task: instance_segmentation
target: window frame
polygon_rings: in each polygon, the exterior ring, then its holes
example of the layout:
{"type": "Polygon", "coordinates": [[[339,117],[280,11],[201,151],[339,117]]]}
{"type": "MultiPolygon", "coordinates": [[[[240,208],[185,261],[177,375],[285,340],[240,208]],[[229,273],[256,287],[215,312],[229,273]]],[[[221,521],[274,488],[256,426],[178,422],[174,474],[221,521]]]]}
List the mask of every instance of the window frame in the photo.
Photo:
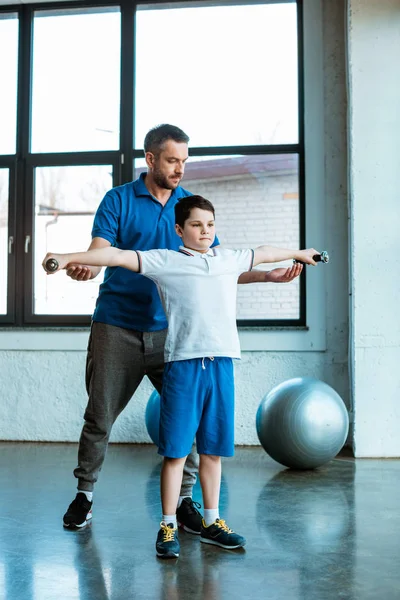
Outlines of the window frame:
{"type": "MultiPolygon", "coordinates": [[[[9,256],[8,275],[8,314],[0,317],[0,326],[51,328],[68,327],[86,327],[90,325],[91,315],[37,315],[33,313],[34,202],[33,176],[35,167],[112,164],[113,168],[113,186],[132,181],[134,159],[143,158],[143,150],[135,149],[135,134],[134,130],[135,108],[134,88],[135,84],[135,17],[137,7],[145,2],[131,3],[127,0],[90,2],[69,0],[65,2],[42,2],[26,5],[1,6],[0,13],[11,12],[19,16],[18,96],[17,103],[17,151],[15,156],[0,156],[0,167],[4,164],[10,165],[9,215],[9,235],[14,235],[14,252],[9,256]],[[36,11],[58,10],[119,6],[121,15],[120,149],[115,151],[71,152],[42,153],[30,153],[33,44],[33,19],[36,11]],[[25,239],[30,236],[30,251],[25,253],[25,239]],[[16,214],[24,216],[17,221],[16,214]]],[[[225,155],[297,154],[299,158],[299,200],[300,246],[305,247],[306,231],[306,175],[304,125],[304,37],[303,0],[253,0],[247,4],[284,3],[295,3],[297,8],[298,72],[298,144],[203,147],[190,148],[190,156],[197,157],[225,155]]],[[[299,302],[299,319],[266,319],[238,320],[238,326],[243,330],[278,328],[289,330],[295,328],[306,330],[308,326],[306,296],[307,276],[305,269],[300,281],[299,302]]],[[[197,0],[179,1],[152,0],[151,4],[201,5],[197,0]]],[[[238,4],[237,0],[231,0],[222,4],[238,4]]]]}

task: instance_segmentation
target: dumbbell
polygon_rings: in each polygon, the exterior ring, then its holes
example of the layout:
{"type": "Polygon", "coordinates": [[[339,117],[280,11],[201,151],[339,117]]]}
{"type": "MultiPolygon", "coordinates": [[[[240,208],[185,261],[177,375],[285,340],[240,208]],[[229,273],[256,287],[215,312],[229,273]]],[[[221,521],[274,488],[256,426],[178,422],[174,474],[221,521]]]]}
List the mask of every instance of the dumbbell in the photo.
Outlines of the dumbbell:
{"type": "MultiPolygon", "coordinates": [[[[328,263],[329,261],[329,255],[327,251],[322,251],[321,254],[317,254],[313,256],[313,260],[316,262],[328,263]]],[[[294,263],[306,264],[304,262],[294,259],[293,262],[294,263]]]]}
{"type": "Polygon", "coordinates": [[[58,261],[56,259],[52,258],[51,258],[47,260],[45,264],[45,270],[49,273],[53,273],[58,270],[59,265],[58,261]]]}

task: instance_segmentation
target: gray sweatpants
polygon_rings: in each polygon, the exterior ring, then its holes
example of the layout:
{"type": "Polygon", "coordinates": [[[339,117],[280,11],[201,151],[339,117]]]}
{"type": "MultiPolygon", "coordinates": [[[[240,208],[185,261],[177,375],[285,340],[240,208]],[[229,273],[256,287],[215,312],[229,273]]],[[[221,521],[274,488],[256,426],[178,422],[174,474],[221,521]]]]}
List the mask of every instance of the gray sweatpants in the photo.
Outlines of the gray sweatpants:
{"type": "MultiPolygon", "coordinates": [[[[80,437],[78,455],[78,466],[73,472],[78,481],[78,490],[92,491],[104,461],[112,427],[116,419],[129,402],[146,374],[159,393],[161,392],[164,363],[164,347],[166,330],[151,332],[139,332],[101,323],[93,322],[88,345],[86,372],[86,387],[89,398],[84,417],[85,422],[80,437]]],[[[197,452],[192,451],[185,464],[181,492],[182,496],[192,495],[192,488],[197,478],[199,459],[197,452]]]]}

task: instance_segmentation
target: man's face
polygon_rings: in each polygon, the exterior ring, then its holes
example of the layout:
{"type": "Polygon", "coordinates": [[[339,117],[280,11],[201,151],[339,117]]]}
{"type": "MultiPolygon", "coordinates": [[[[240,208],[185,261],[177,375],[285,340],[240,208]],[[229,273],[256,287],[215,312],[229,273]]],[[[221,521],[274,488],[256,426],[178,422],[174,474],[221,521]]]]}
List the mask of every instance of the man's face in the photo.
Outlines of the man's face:
{"type": "Polygon", "coordinates": [[[146,153],[146,159],[154,181],[159,187],[164,189],[173,190],[178,186],[183,176],[186,161],[188,157],[188,145],[185,143],[179,143],[172,140],[168,140],[159,154],[155,155],[151,153],[146,153]]]}
{"type": "Polygon", "coordinates": [[[193,208],[188,219],[185,221],[183,229],[178,225],[175,226],[178,234],[182,239],[185,247],[204,253],[207,251],[214,241],[215,237],[215,225],[214,216],[212,212],[198,208],[193,208]]]}

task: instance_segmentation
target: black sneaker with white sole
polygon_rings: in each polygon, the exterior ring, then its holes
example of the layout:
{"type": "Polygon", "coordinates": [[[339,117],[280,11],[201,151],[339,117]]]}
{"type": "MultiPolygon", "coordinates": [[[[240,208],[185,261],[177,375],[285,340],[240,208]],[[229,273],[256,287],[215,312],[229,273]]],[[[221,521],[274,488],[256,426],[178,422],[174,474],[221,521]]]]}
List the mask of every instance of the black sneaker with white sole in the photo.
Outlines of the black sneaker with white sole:
{"type": "Polygon", "coordinates": [[[183,528],[186,531],[193,534],[200,535],[202,522],[202,516],[198,509],[202,506],[197,502],[193,501],[191,497],[187,497],[182,500],[181,505],[177,509],[176,515],[179,526],[183,528]]]}
{"type": "Polygon", "coordinates": [[[69,505],[68,509],[63,518],[63,526],[72,529],[80,529],[86,526],[91,522],[92,516],[92,502],[89,501],[84,493],[78,492],[73,502],[69,505]]]}
{"type": "Polygon", "coordinates": [[[204,519],[202,523],[200,542],[211,544],[227,549],[236,549],[244,546],[246,542],[245,538],[231,530],[227,525],[223,519],[216,519],[216,521],[207,527],[206,527],[204,519]]]}

